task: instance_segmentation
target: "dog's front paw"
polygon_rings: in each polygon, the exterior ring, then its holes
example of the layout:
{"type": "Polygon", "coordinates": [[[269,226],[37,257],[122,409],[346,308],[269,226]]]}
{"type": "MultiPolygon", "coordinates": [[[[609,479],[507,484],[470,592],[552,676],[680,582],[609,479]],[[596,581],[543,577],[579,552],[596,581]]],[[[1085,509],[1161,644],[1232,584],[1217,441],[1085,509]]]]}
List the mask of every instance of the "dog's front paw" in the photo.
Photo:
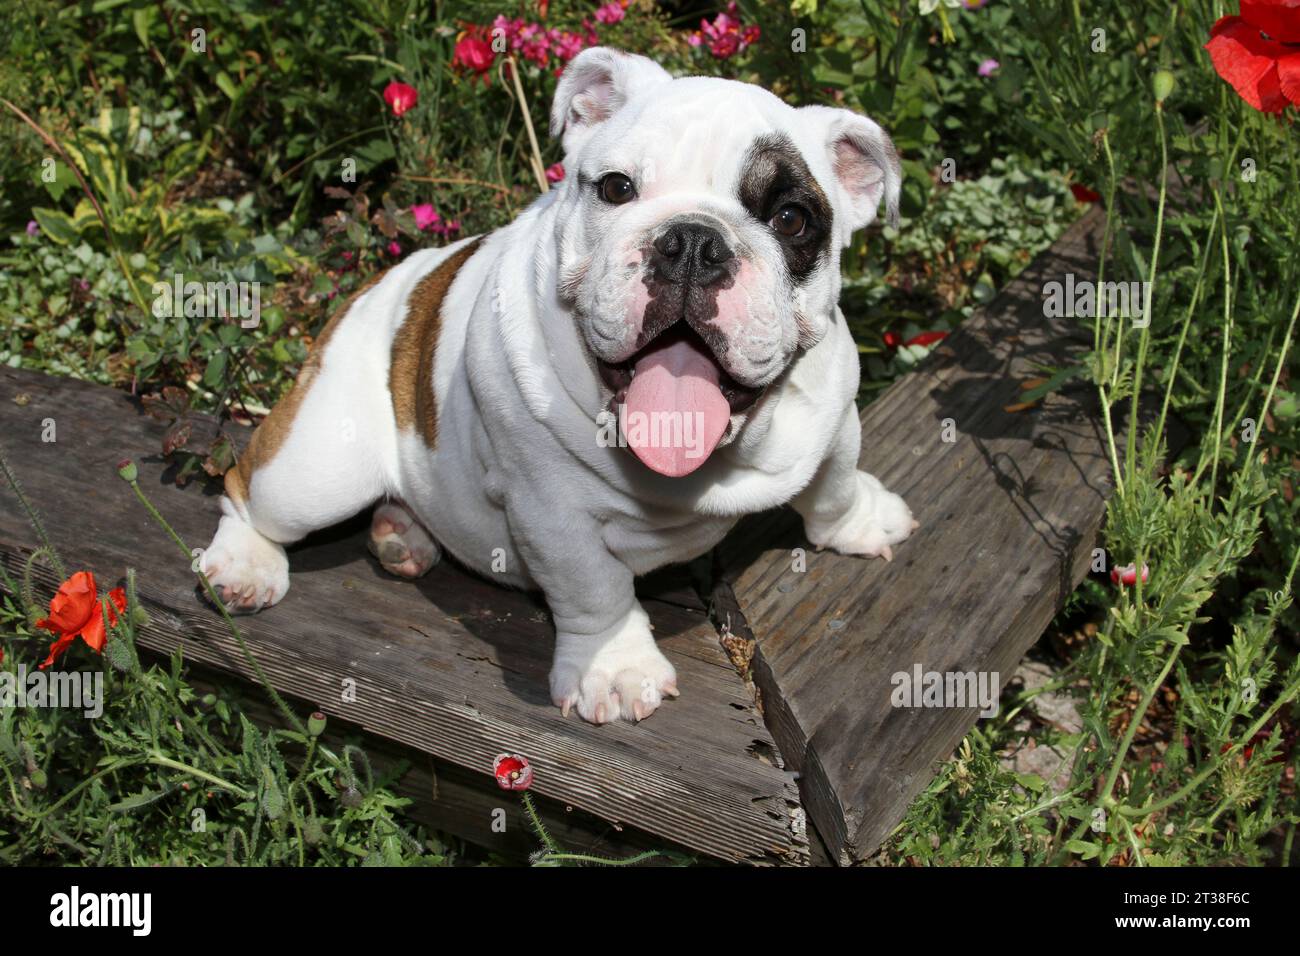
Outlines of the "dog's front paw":
{"type": "Polygon", "coordinates": [[[816,526],[812,521],[806,522],[806,531],[811,542],[818,548],[828,547],[843,554],[876,557],[892,560],[892,546],[906,540],[919,525],[901,497],[886,490],[875,477],[860,471],[856,474],[857,492],[853,505],[841,518],[824,526],[816,526]]]}
{"type": "Polygon", "coordinates": [[[600,634],[592,635],[557,633],[556,651],[550,677],[552,699],[566,717],[573,708],[586,720],[598,724],[621,718],[638,722],[654,712],[666,696],[678,696],[675,669],[654,644],[647,614],[635,604],[624,621],[600,634]]]}
{"type": "Polygon", "coordinates": [[[276,603],[285,595],[289,586],[289,563],[283,548],[260,534],[239,518],[228,515],[221,518],[216,536],[201,556],[200,567],[228,611],[232,613],[252,613],[276,603]]]}

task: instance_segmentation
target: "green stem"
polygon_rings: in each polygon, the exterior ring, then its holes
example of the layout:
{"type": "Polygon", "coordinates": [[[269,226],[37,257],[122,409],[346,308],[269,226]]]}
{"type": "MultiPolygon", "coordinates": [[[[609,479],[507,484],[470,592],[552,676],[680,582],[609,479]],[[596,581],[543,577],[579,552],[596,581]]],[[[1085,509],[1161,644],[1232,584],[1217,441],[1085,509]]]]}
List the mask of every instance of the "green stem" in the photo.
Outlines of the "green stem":
{"type": "Polygon", "coordinates": [[[659,851],[647,851],[625,859],[619,859],[568,853],[547,853],[540,858],[545,861],[569,861],[590,863],[605,866],[625,866],[638,864],[647,860],[667,856],[659,851]]]}
{"type": "Polygon", "coordinates": [[[42,546],[48,554],[56,572],[61,580],[65,580],[69,577],[57,551],[51,543],[38,513],[25,494],[0,445],[0,470],[18,499],[26,517],[36,534],[42,546]]]}
{"type": "MultiPolygon", "coordinates": [[[[277,708],[292,728],[301,734],[307,735],[306,727],[278,693],[252,653],[240,631],[204,573],[200,570],[195,573],[211,602],[221,615],[250,667],[277,708]]],[[[149,500],[136,479],[129,482],[137,497],[155,520],[175,542],[186,560],[192,561],[191,551],[172,527],[149,500]]]]}
{"type": "MultiPolygon", "coordinates": [[[[1190,325],[1200,298],[1204,282],[1204,276],[1213,244],[1210,240],[1205,246],[1197,276],[1197,281],[1181,328],[1180,335],[1168,373],[1165,392],[1155,434],[1158,440],[1164,433],[1167,416],[1172,398],[1173,389],[1190,325]]],[[[1209,229],[1211,237],[1217,227],[1218,209],[1216,209],[1209,229]]]]}
{"type": "MultiPolygon", "coordinates": [[[[1155,107],[1161,150],[1161,171],[1155,231],[1146,288],[1151,291],[1144,305],[1145,313],[1140,335],[1132,389],[1129,429],[1127,434],[1125,467],[1130,483],[1134,480],[1137,434],[1139,425],[1140,397],[1143,370],[1148,349],[1150,328],[1153,320],[1153,298],[1163,231],[1168,181],[1168,160],[1167,139],[1161,102],[1157,102],[1155,107]]],[[[1160,433],[1155,436],[1158,443],[1160,433]]]]}
{"type": "Polygon", "coordinates": [[[154,752],[149,757],[150,763],[190,774],[231,792],[245,799],[251,798],[253,793],[237,786],[221,778],[154,752]]]}
{"type": "MultiPolygon", "coordinates": [[[[1213,454],[1210,460],[1211,472],[1209,487],[1210,501],[1214,500],[1219,459],[1222,441],[1229,360],[1231,348],[1232,316],[1231,264],[1225,217],[1223,216],[1221,199],[1216,191],[1215,196],[1216,209],[1220,215],[1221,250],[1224,263],[1224,289],[1223,293],[1224,315],[1223,344],[1221,357],[1220,380],[1215,405],[1213,454]]],[[[1206,462],[1203,454],[1192,481],[1198,481],[1203,472],[1206,462]]]]}
{"type": "Polygon", "coordinates": [[[1175,644],[1162,669],[1156,679],[1148,686],[1142,699],[1134,712],[1114,758],[1099,802],[1104,807],[1108,804],[1122,768],[1124,760],[1140,725],[1155,695],[1166,679],[1185,643],[1185,641],[1175,644]]]}

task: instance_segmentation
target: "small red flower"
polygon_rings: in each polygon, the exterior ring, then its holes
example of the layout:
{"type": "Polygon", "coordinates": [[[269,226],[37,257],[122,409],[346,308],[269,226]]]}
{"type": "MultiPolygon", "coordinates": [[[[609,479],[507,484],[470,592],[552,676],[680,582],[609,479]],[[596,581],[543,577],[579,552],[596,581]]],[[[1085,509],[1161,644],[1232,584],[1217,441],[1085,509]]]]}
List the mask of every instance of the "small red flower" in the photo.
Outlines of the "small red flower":
{"type": "MultiPolygon", "coordinates": [[[[106,639],[102,609],[105,605],[98,599],[95,581],[91,572],[81,571],[73,575],[60,586],[50,605],[49,616],[36,622],[36,626],[57,635],[48,657],[39,667],[43,670],[55,663],[68,649],[77,637],[81,637],[96,653],[101,653],[106,639]]],[[[125,592],[119,586],[108,593],[108,616],[111,623],[116,624],[119,612],[124,612],[126,608],[125,592]]]]}
{"type": "Polygon", "coordinates": [[[928,346],[943,340],[948,335],[948,331],[931,331],[918,334],[905,342],[904,344],[908,346],[928,346]]]}
{"type": "Polygon", "coordinates": [[[1226,16],[1217,21],[1211,29],[1211,40],[1205,45],[1216,71],[1250,105],[1260,112],[1281,113],[1289,104],[1300,106],[1300,0],[1241,0],[1240,16],[1226,16]]]}
{"type": "Polygon", "coordinates": [[[406,112],[415,106],[418,101],[418,92],[414,87],[395,81],[391,81],[383,92],[383,98],[392,110],[394,116],[399,118],[406,112]]]}
{"type": "Polygon", "coordinates": [[[545,177],[548,183],[553,184],[562,181],[565,177],[565,169],[562,163],[557,162],[545,170],[545,177]]]}
{"type": "Polygon", "coordinates": [[[882,337],[883,342],[887,350],[896,350],[902,343],[901,337],[897,332],[891,331],[886,331],[882,337]]]}
{"type": "Polygon", "coordinates": [[[1070,188],[1075,200],[1081,203],[1094,203],[1101,200],[1101,194],[1079,183],[1071,183],[1070,188]]]}
{"type": "Polygon", "coordinates": [[[494,776],[499,787],[504,790],[527,790],[533,781],[533,771],[526,758],[519,755],[502,753],[496,757],[494,763],[494,776]]]}
{"type": "Polygon", "coordinates": [[[495,60],[495,54],[485,35],[485,28],[474,26],[462,34],[455,45],[451,64],[453,68],[468,71],[483,77],[486,83],[488,79],[488,73],[495,60]]]}
{"type": "MultiPolygon", "coordinates": [[[[1137,580],[1137,572],[1135,562],[1126,566],[1112,568],[1110,576],[1113,583],[1120,586],[1133,586],[1137,580]]],[[[1149,566],[1144,564],[1142,568],[1141,579],[1145,584],[1149,578],[1149,566]]]]}

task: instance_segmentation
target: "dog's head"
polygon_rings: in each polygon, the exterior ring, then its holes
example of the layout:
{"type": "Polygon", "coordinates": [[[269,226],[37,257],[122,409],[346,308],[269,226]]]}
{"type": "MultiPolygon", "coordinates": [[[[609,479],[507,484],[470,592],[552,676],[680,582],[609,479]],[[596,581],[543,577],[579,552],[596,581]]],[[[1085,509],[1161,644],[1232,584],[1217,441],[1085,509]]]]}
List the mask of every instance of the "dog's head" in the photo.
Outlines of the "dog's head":
{"type": "Polygon", "coordinates": [[[551,115],[551,134],[563,137],[566,175],[558,190],[559,293],[572,310],[615,408],[622,405],[626,422],[637,416],[688,418],[676,434],[688,436],[687,447],[667,447],[625,428],[630,447],[653,470],[676,477],[694,471],[718,445],[735,439],[749,408],[801,350],[817,344],[832,323],[839,292],[839,253],[854,231],[872,222],[882,201],[895,217],[900,183],[899,161],[889,138],[875,122],[846,110],[817,107],[792,108],[760,87],[716,78],[672,78],[650,59],[595,47],[574,58],[560,79],[551,115]]]}

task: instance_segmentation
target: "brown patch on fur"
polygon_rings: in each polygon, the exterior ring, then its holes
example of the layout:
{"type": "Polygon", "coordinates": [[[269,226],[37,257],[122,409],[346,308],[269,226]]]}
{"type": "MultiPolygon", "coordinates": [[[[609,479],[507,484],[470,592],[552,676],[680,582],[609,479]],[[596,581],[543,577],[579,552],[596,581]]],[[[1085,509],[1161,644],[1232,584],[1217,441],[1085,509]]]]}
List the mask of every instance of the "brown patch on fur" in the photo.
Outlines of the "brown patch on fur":
{"type": "Polygon", "coordinates": [[[441,327],[441,306],[446,293],[462,266],[477,249],[480,240],[475,239],[457,251],[420,280],[410,295],[407,313],[394,338],[390,362],[389,385],[398,430],[418,430],[428,448],[435,448],[437,433],[437,413],[433,391],[434,358],[441,327]]]}
{"type": "Polygon", "coordinates": [[[270,462],[285,441],[300,407],[310,387],[320,370],[326,345],[339,324],[348,314],[358,299],[378,283],[386,273],[387,268],[365,280],[331,318],[314,342],[290,392],[276,404],[255,430],[247,447],[236,463],[225,475],[225,492],[236,504],[243,504],[248,500],[253,474],[256,470],[270,462]]]}

